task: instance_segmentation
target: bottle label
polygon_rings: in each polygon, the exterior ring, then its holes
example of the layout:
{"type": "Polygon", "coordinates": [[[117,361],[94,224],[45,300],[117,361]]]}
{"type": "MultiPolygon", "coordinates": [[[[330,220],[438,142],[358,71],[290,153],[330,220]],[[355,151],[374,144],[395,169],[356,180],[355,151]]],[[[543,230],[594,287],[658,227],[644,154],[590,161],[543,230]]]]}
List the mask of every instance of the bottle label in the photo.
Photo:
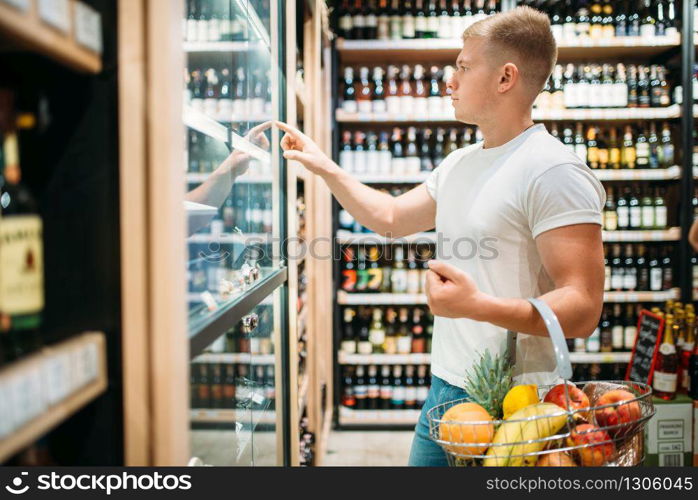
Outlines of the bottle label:
{"type": "Polygon", "coordinates": [[[400,406],[404,404],[405,398],[405,388],[401,386],[395,386],[393,390],[392,401],[392,405],[396,406],[400,406]]]}
{"type": "Polygon", "coordinates": [[[618,207],[617,210],[618,228],[625,228],[629,227],[630,223],[630,216],[628,207],[618,207]]]}
{"type": "Polygon", "coordinates": [[[378,18],[377,23],[377,38],[380,40],[388,40],[390,37],[390,23],[388,17],[383,16],[378,18]]]}
{"type": "MultiPolygon", "coordinates": [[[[31,314],[40,312],[44,305],[42,224],[40,217],[33,215],[22,215],[0,217],[0,276],[0,311],[11,316],[31,314]]],[[[35,327],[34,321],[38,321],[38,317],[32,319],[32,325],[26,325],[27,328],[35,327]]]]}
{"type": "Polygon", "coordinates": [[[428,396],[429,388],[426,386],[418,386],[417,391],[416,399],[420,406],[425,402],[428,396]]]}
{"type": "Polygon", "coordinates": [[[671,355],[676,354],[677,350],[675,345],[667,343],[662,343],[660,346],[659,352],[663,355],[667,356],[671,355]]]}
{"type": "Polygon", "coordinates": [[[361,29],[363,29],[366,25],[366,18],[361,14],[355,14],[353,18],[353,24],[354,28],[361,29]]]}
{"type": "Polygon", "coordinates": [[[342,108],[344,112],[353,114],[358,112],[358,105],[356,101],[354,100],[344,100],[342,104],[342,108]]]}
{"type": "Polygon", "coordinates": [[[605,212],[604,223],[605,229],[608,231],[614,231],[618,229],[618,219],[616,211],[609,211],[605,212]]]}
{"type": "Polygon", "coordinates": [[[662,269],[658,267],[650,269],[650,287],[651,291],[662,291],[662,269]]]}
{"type": "Polygon", "coordinates": [[[439,24],[437,33],[439,38],[444,39],[448,39],[452,37],[454,23],[451,20],[451,16],[441,16],[439,19],[439,24]]]}
{"type": "Polygon", "coordinates": [[[369,339],[371,344],[381,346],[385,340],[385,330],[381,329],[371,329],[369,333],[369,339]]]}
{"type": "Polygon", "coordinates": [[[643,206],[642,209],[642,227],[650,229],[655,227],[655,211],[654,207],[650,206],[643,206]]]}
{"type": "Polygon", "coordinates": [[[656,35],[656,26],[653,24],[644,24],[640,26],[640,36],[643,38],[654,38],[656,35]]]}
{"type": "Polygon", "coordinates": [[[358,345],[358,353],[364,355],[372,354],[373,350],[372,342],[368,341],[360,341],[358,345]]]}
{"type": "Polygon", "coordinates": [[[425,116],[428,112],[428,105],[426,97],[417,97],[413,99],[413,111],[415,115],[420,116],[425,116]]]}
{"type": "Polygon", "coordinates": [[[416,17],[415,26],[415,31],[423,33],[427,31],[427,19],[423,16],[418,16],[416,17]]]}
{"type": "Polygon", "coordinates": [[[355,354],[357,350],[357,345],[355,340],[343,340],[341,344],[341,351],[347,354],[355,354]]]}
{"type": "Polygon", "coordinates": [[[379,162],[379,152],[374,150],[367,152],[366,156],[367,164],[367,174],[374,175],[378,174],[379,162]]]}
{"type": "Polygon", "coordinates": [[[367,395],[369,399],[378,399],[380,394],[380,387],[377,385],[372,384],[367,386],[367,395]]]}
{"type": "Polygon", "coordinates": [[[379,169],[378,173],[381,175],[391,175],[392,158],[392,154],[388,151],[379,151],[379,169]]]}
{"type": "Polygon", "coordinates": [[[611,289],[611,269],[608,265],[605,268],[605,273],[604,290],[606,291],[610,291],[611,289]]]}
{"type": "MultiPolygon", "coordinates": [[[[421,161],[419,157],[409,157],[405,159],[405,175],[415,175],[420,173],[421,167],[421,161]]],[[[412,293],[419,293],[417,292],[409,292],[412,293]]],[[[409,289],[409,284],[408,287],[409,289]]]]}
{"type": "Polygon", "coordinates": [[[439,21],[439,17],[434,16],[430,16],[427,20],[427,30],[431,33],[435,34],[436,36],[439,32],[439,29],[441,24],[439,21]]]}
{"type": "Polygon", "coordinates": [[[359,113],[366,114],[370,114],[372,111],[372,101],[368,100],[360,100],[362,101],[357,101],[357,109],[359,113]]]}
{"type": "Polygon", "coordinates": [[[586,164],[587,162],[587,150],[586,145],[582,144],[576,144],[575,147],[575,151],[578,157],[586,164]]]}
{"type": "Polygon", "coordinates": [[[654,211],[655,213],[655,223],[657,228],[667,228],[667,206],[657,206],[654,211]]]}
{"type": "Polygon", "coordinates": [[[404,176],[406,173],[406,166],[404,158],[392,158],[391,166],[392,174],[395,176],[404,176]]]}
{"type": "Polygon", "coordinates": [[[612,345],[615,350],[622,350],[624,343],[624,329],[622,325],[616,325],[612,327],[612,345]]]}
{"type": "Polygon", "coordinates": [[[386,103],[387,111],[390,115],[396,115],[400,114],[401,110],[401,98],[397,96],[390,96],[385,99],[386,103]]]}
{"type": "Polygon", "coordinates": [[[642,224],[642,214],[641,207],[634,206],[636,207],[630,207],[630,228],[640,228],[642,224]]]}
{"type": "Polygon", "coordinates": [[[372,112],[378,114],[385,114],[387,110],[387,105],[385,100],[383,99],[377,99],[372,101],[372,112]]]}
{"type": "Polygon", "coordinates": [[[365,19],[365,26],[368,28],[376,28],[378,25],[378,20],[375,14],[371,13],[371,14],[367,15],[365,19]]]}
{"type": "Polygon", "coordinates": [[[398,336],[397,339],[397,346],[398,354],[410,354],[412,345],[411,336],[398,336]]]}
{"type": "Polygon", "coordinates": [[[611,280],[611,288],[614,290],[622,290],[623,288],[624,282],[624,278],[623,274],[620,270],[616,270],[616,272],[612,273],[611,280]]]}
{"type": "Polygon", "coordinates": [[[637,334],[637,326],[626,326],[624,329],[624,347],[626,350],[630,350],[634,347],[637,334]]]}
{"type": "Polygon", "coordinates": [[[563,26],[558,24],[555,24],[551,25],[551,30],[556,41],[559,42],[563,37],[563,26]]]}
{"type": "Polygon", "coordinates": [[[410,14],[403,17],[402,28],[402,38],[415,38],[415,21],[414,17],[410,14]]]}
{"type": "Polygon", "coordinates": [[[417,390],[415,386],[409,386],[405,388],[405,401],[410,403],[413,404],[416,402],[417,398],[417,390]]]}
{"type": "Polygon", "coordinates": [[[428,105],[428,111],[430,116],[440,116],[442,113],[442,106],[443,98],[440,96],[431,96],[427,98],[428,102],[427,107],[428,105]]]}
{"type": "Polygon", "coordinates": [[[655,371],[653,375],[653,386],[654,390],[663,392],[668,393],[672,393],[676,392],[677,386],[677,380],[678,378],[676,373],[672,374],[659,371],[655,371]]]}
{"type": "Polygon", "coordinates": [[[636,268],[627,269],[623,276],[623,289],[632,291],[636,289],[637,285],[637,279],[636,268]]]}
{"type": "Polygon", "coordinates": [[[354,169],[354,152],[347,150],[341,150],[339,156],[340,166],[346,171],[351,173],[354,169]]]}
{"type": "Polygon", "coordinates": [[[381,386],[379,390],[380,398],[384,400],[391,400],[393,395],[393,387],[391,386],[381,386]]]}

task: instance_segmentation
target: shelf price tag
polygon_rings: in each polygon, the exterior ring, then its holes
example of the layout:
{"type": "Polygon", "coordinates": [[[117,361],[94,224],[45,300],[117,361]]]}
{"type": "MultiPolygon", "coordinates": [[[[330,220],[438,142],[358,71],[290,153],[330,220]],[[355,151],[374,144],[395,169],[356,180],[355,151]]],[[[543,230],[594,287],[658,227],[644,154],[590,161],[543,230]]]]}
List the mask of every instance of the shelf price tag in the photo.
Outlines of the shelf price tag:
{"type": "Polygon", "coordinates": [[[102,40],[102,30],[100,14],[93,8],[81,2],[76,2],[75,7],[75,37],[77,42],[87,48],[101,55],[103,49],[102,40]]]}
{"type": "MultiPolygon", "coordinates": [[[[29,7],[29,0],[0,0],[0,2],[4,3],[21,11],[24,12],[28,11],[29,7]]],[[[0,430],[0,432],[0,437],[2,434],[0,430]]]]}
{"type": "Polygon", "coordinates": [[[38,13],[40,19],[49,25],[67,34],[70,32],[69,0],[38,0],[38,13]]]}

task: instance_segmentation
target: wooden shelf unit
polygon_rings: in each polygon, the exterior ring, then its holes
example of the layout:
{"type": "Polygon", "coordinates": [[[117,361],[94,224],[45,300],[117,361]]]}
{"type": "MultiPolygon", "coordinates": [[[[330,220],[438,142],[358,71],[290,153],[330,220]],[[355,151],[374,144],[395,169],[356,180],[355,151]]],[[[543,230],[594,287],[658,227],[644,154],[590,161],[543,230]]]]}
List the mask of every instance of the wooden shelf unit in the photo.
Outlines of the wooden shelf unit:
{"type": "Polygon", "coordinates": [[[102,56],[78,43],[75,33],[75,24],[76,0],[67,0],[69,26],[67,31],[63,32],[56,28],[51,26],[40,18],[37,0],[27,0],[28,8],[25,12],[0,1],[0,45],[14,49],[28,50],[46,56],[79,72],[93,74],[101,73],[102,67],[102,56]]]}

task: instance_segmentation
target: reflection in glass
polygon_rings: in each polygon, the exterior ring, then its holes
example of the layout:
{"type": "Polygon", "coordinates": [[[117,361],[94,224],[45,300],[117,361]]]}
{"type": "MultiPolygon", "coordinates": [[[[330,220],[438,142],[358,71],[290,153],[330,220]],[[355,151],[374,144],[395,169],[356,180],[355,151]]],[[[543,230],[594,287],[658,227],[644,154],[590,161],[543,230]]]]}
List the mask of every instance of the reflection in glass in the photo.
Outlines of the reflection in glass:
{"type": "Polygon", "coordinates": [[[275,326],[272,297],[269,297],[249,315],[220,337],[192,361],[190,369],[191,438],[192,454],[210,465],[273,465],[276,460],[276,394],[274,344],[274,334],[275,326]]]}

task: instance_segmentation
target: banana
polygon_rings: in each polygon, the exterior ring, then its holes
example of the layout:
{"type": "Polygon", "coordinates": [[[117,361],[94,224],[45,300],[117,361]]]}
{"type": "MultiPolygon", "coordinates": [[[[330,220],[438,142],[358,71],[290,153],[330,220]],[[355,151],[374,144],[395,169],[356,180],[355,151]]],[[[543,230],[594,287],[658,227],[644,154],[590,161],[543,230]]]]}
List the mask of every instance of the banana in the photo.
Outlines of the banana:
{"type": "Polygon", "coordinates": [[[562,429],[567,421],[567,415],[562,408],[556,405],[548,403],[543,403],[536,406],[538,411],[537,415],[541,417],[527,422],[523,427],[520,437],[520,443],[512,447],[507,466],[534,466],[539,458],[536,452],[540,452],[548,442],[541,439],[552,436],[562,429]],[[546,418],[545,415],[551,415],[546,418]],[[526,441],[535,441],[528,443],[526,441]]]}
{"type": "Polygon", "coordinates": [[[521,420],[536,415],[539,410],[538,406],[549,403],[539,403],[539,404],[528,406],[517,411],[502,423],[497,430],[490,446],[486,454],[487,456],[483,461],[483,466],[506,466],[514,444],[508,444],[521,441],[521,434],[525,425],[529,422],[518,422],[515,420],[521,420]]]}

